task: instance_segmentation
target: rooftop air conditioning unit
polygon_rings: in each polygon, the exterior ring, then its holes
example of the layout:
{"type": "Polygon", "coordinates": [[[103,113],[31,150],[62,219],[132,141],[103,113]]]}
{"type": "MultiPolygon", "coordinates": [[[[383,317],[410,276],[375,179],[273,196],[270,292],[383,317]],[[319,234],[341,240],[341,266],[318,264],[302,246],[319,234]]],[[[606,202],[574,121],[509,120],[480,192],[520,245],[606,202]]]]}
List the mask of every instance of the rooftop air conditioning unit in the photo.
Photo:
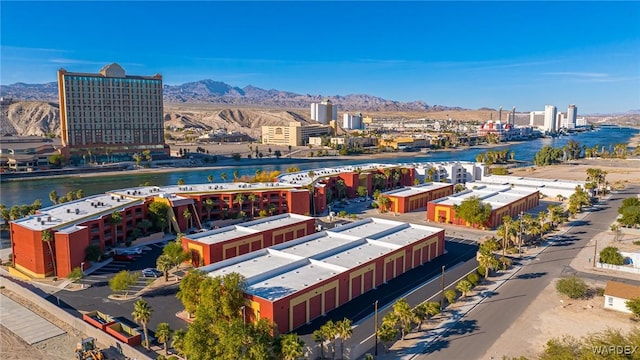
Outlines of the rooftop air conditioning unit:
{"type": "Polygon", "coordinates": [[[41,225],[45,225],[45,221],[41,221],[41,225]]]}
{"type": "Polygon", "coordinates": [[[52,221],[51,216],[48,216],[48,217],[47,221],[51,222],[52,221]]]}
{"type": "Polygon", "coordinates": [[[79,210],[77,207],[75,210],[75,214],[79,214],[79,210]]]}
{"type": "Polygon", "coordinates": [[[70,209],[66,209],[67,211],[65,212],[70,213],[70,209]]]}
{"type": "Polygon", "coordinates": [[[41,217],[37,217],[37,221],[40,222],[41,221],[41,217]]]}

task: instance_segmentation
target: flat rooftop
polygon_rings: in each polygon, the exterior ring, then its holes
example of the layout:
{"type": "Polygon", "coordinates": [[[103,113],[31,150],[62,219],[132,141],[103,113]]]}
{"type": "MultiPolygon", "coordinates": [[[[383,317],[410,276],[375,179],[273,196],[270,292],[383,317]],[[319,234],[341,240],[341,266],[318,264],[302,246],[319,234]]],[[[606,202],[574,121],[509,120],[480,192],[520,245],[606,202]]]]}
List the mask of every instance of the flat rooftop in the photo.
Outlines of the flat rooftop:
{"type": "Polygon", "coordinates": [[[407,245],[438,234],[444,231],[438,228],[375,218],[369,218],[343,226],[310,235],[254,252],[229,259],[200,268],[213,277],[237,271],[246,278],[248,285],[248,293],[271,301],[275,301],[331,278],[350,269],[374,260],[407,245]]]}
{"type": "Polygon", "coordinates": [[[12,222],[35,231],[40,231],[48,229],[61,229],[82,222],[110,214],[116,211],[130,206],[142,204],[141,200],[108,195],[97,195],[41,209],[38,214],[28,216],[12,222]]]}
{"type": "Polygon", "coordinates": [[[397,189],[389,191],[382,193],[384,195],[398,197],[409,197],[430,192],[431,191],[451,186],[453,185],[449,183],[432,182],[415,186],[405,187],[401,189],[397,189]]]}
{"type": "Polygon", "coordinates": [[[494,210],[499,208],[537,192],[537,190],[533,189],[512,187],[509,185],[495,185],[477,184],[473,182],[469,182],[465,185],[472,188],[471,189],[439,199],[432,200],[431,202],[439,204],[452,206],[455,205],[459,205],[466,199],[473,196],[479,197],[482,201],[491,205],[494,210]]]}
{"type": "Polygon", "coordinates": [[[548,179],[502,175],[489,175],[487,176],[483,176],[481,182],[485,183],[502,184],[511,184],[523,186],[541,187],[564,188],[574,190],[577,185],[584,187],[586,181],[580,181],[556,179],[548,179]]]}
{"type": "Polygon", "coordinates": [[[186,235],[185,238],[192,241],[208,245],[236,239],[244,236],[278,228],[290,226],[301,223],[313,218],[301,215],[286,213],[278,215],[255,220],[208,231],[194,234],[186,235]]]}

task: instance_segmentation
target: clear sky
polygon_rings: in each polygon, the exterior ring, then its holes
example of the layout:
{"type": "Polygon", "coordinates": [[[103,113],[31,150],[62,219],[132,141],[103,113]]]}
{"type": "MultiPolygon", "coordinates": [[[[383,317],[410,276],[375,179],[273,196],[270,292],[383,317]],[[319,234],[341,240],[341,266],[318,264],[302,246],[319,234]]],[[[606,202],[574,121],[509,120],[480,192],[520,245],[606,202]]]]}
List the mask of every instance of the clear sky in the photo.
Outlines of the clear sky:
{"type": "Polygon", "coordinates": [[[163,74],[165,84],[177,84],[204,79],[223,81],[233,86],[251,85],[306,94],[337,95],[363,93],[399,101],[423,100],[427,103],[472,108],[501,106],[525,111],[543,110],[545,104],[554,104],[563,112],[569,104],[577,104],[580,114],[618,112],[640,108],[640,2],[300,2],[152,2],[148,1],[90,2],[12,2],[3,0],[0,4],[1,20],[0,83],[5,85],[17,82],[40,83],[56,81],[55,71],[62,67],[74,72],[96,72],[106,63],[119,62],[129,74],[144,75],[163,74]]]}

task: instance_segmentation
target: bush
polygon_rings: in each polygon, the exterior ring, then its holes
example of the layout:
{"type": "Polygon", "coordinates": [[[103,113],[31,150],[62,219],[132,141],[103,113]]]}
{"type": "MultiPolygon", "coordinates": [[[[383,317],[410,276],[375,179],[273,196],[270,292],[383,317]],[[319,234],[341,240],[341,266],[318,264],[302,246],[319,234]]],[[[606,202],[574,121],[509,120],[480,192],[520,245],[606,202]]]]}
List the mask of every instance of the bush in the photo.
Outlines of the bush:
{"type": "Polygon", "coordinates": [[[82,279],[84,276],[83,270],[79,267],[75,267],[67,276],[68,279],[74,281],[76,281],[82,279]]]}
{"type": "Polygon", "coordinates": [[[499,259],[502,269],[505,270],[512,266],[512,260],[506,257],[502,257],[499,259]]]}
{"type": "Polygon", "coordinates": [[[565,295],[572,299],[577,299],[585,297],[588,291],[588,288],[585,282],[581,279],[575,276],[571,276],[573,277],[564,278],[557,281],[556,286],[556,290],[560,293],[565,295]]]}
{"type": "Polygon", "coordinates": [[[444,292],[444,295],[448,302],[451,304],[455,303],[457,298],[457,291],[453,290],[454,289],[449,289],[444,292]]]}
{"type": "Polygon", "coordinates": [[[90,261],[98,261],[100,258],[102,254],[101,253],[100,247],[96,245],[89,245],[85,250],[85,260],[90,261]]]}
{"type": "Polygon", "coordinates": [[[609,246],[600,251],[600,262],[603,263],[615,265],[624,265],[624,257],[620,253],[616,247],[609,246]]]}
{"type": "Polygon", "coordinates": [[[480,283],[480,277],[477,272],[472,272],[467,276],[467,280],[475,287],[476,286],[480,283]]]}
{"type": "Polygon", "coordinates": [[[636,240],[632,242],[634,245],[640,245],[640,240],[636,240]]]}
{"type": "Polygon", "coordinates": [[[595,289],[597,296],[604,296],[604,293],[605,289],[600,287],[598,287],[595,289]]]}

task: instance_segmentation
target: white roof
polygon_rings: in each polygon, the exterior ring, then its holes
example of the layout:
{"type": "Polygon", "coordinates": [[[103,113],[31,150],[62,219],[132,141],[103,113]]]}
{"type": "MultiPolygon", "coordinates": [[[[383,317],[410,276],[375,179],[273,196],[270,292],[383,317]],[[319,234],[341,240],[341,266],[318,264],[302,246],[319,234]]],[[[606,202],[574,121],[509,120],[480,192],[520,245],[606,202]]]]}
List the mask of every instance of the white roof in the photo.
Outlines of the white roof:
{"type": "Polygon", "coordinates": [[[564,189],[573,190],[579,185],[584,188],[585,184],[585,181],[564,180],[558,179],[548,179],[502,175],[491,175],[487,176],[483,176],[481,182],[485,183],[502,184],[512,184],[518,186],[541,187],[564,189]]]}
{"type": "Polygon", "coordinates": [[[189,240],[209,245],[230,240],[252,234],[272,229],[298,224],[313,218],[306,216],[286,213],[278,215],[259,219],[252,221],[242,223],[237,225],[233,225],[200,233],[191,234],[184,237],[189,240]]]}
{"type": "Polygon", "coordinates": [[[493,210],[500,208],[537,192],[537,189],[532,189],[512,187],[509,185],[492,185],[480,184],[473,182],[469,182],[465,184],[472,189],[452,195],[450,196],[433,200],[430,202],[450,206],[459,205],[466,199],[473,196],[477,196],[483,202],[490,204],[493,210]]]}
{"type": "Polygon", "coordinates": [[[374,218],[369,218],[343,226],[310,235],[254,252],[229,259],[200,268],[211,276],[224,275],[233,272],[238,272],[246,278],[248,285],[248,293],[272,302],[329,279],[338,274],[371,261],[400,248],[443,231],[442,229],[432,227],[374,218]]]}
{"type": "Polygon", "coordinates": [[[384,195],[399,197],[408,197],[425,193],[438,189],[439,189],[453,185],[449,183],[432,182],[415,186],[405,187],[401,189],[397,189],[389,191],[382,193],[384,195]]]}
{"type": "Polygon", "coordinates": [[[60,229],[71,226],[89,220],[113,213],[115,211],[134,205],[142,204],[141,200],[109,195],[97,195],[41,209],[39,214],[31,215],[13,222],[17,224],[35,231],[40,231],[53,228],[60,229]]]}

